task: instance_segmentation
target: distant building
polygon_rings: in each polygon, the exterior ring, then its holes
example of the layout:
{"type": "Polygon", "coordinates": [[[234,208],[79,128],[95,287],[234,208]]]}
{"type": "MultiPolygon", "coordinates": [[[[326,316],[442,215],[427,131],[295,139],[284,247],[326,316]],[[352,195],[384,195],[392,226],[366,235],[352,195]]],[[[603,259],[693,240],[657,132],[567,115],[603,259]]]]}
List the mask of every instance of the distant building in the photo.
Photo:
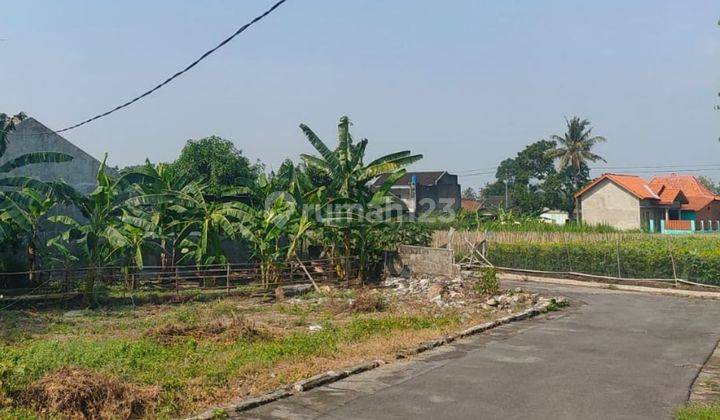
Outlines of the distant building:
{"type": "Polygon", "coordinates": [[[461,198],[461,209],[468,212],[477,212],[481,209],[482,205],[483,204],[479,201],[474,199],[467,199],[463,198],[462,200],[461,198]]]}
{"type": "Polygon", "coordinates": [[[680,176],[675,174],[655,177],[649,183],[637,176],[618,174],[603,174],[581,189],[575,194],[578,204],[577,211],[581,221],[591,225],[604,224],[620,229],[640,229],[649,231],[673,233],[677,231],[720,230],[720,197],[716,196],[706,188],[694,176],[680,176]]]}
{"type": "MultiPolygon", "coordinates": [[[[459,211],[461,204],[461,193],[457,175],[452,175],[445,171],[432,171],[430,172],[408,172],[391,187],[391,192],[403,202],[410,213],[416,215],[429,212],[459,211]]],[[[390,174],[383,174],[372,184],[376,188],[380,187],[387,179],[390,174]]]]}
{"type": "Polygon", "coordinates": [[[653,177],[649,183],[650,188],[657,193],[663,202],[674,202],[675,196],[681,193],[685,200],[678,201],[679,206],[672,206],[668,209],[667,220],[678,220],[695,221],[696,229],[701,229],[702,225],[720,220],[720,198],[708,189],[694,176],[671,174],[670,175],[653,177]]]}
{"type": "Polygon", "coordinates": [[[96,175],[100,165],[99,161],[70,142],[33,118],[27,118],[16,126],[15,130],[9,133],[6,152],[0,159],[0,164],[27,153],[45,151],[64,153],[73,156],[73,160],[66,162],[32,164],[12,171],[7,175],[12,176],[22,175],[36,178],[45,181],[63,181],[69,184],[82,193],[87,194],[96,187],[96,175]]]}
{"type": "Polygon", "coordinates": [[[505,209],[505,196],[488,196],[486,197],[482,197],[478,200],[468,199],[462,199],[461,207],[464,211],[471,212],[475,212],[487,217],[495,217],[500,209],[505,209]]]}
{"type": "Polygon", "coordinates": [[[570,219],[568,211],[559,210],[555,210],[549,209],[551,210],[546,210],[541,213],[539,217],[542,221],[558,225],[565,225],[570,219]]]}

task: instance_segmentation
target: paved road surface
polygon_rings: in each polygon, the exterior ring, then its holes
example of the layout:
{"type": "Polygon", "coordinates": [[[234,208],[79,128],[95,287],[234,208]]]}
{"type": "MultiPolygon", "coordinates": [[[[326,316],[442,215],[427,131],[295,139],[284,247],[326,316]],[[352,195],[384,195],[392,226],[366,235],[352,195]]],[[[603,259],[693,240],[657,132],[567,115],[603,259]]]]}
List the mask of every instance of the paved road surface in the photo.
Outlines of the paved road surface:
{"type": "Polygon", "coordinates": [[[521,419],[668,419],[674,407],[685,402],[693,379],[720,337],[720,302],[596,289],[509,282],[506,287],[518,286],[568,296],[572,303],[571,308],[532,320],[508,325],[424,354],[412,360],[389,365],[240,414],[239,419],[521,419]]]}

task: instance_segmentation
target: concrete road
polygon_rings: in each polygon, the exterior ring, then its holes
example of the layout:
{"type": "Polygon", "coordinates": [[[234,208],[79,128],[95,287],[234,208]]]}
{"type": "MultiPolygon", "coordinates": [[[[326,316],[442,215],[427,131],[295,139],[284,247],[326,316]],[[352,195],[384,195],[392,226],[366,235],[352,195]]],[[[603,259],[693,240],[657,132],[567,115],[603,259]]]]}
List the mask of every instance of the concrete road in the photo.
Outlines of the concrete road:
{"type": "Polygon", "coordinates": [[[506,282],[505,287],[521,287],[569,296],[571,308],[527,321],[504,326],[426,353],[412,360],[395,363],[240,414],[239,419],[526,419],[660,419],[670,417],[674,408],[686,401],[692,381],[720,338],[720,302],[598,289],[506,282]]]}

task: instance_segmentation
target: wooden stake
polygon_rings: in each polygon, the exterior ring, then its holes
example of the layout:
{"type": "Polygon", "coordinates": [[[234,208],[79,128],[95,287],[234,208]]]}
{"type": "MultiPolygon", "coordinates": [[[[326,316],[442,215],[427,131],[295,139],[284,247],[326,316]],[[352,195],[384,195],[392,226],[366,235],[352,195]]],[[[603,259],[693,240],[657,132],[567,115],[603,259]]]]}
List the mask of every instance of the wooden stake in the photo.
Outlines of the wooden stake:
{"type": "Polygon", "coordinates": [[[300,259],[297,259],[302,269],[313,285],[316,291],[320,293],[320,289],[316,283],[313,278],[308,271],[305,266],[300,259]]]}

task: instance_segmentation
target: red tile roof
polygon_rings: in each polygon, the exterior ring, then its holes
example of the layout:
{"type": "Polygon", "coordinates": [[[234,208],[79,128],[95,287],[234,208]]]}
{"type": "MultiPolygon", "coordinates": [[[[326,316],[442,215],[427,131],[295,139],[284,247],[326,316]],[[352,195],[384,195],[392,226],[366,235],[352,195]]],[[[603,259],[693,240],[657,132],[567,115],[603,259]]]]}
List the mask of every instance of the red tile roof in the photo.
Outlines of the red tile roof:
{"type": "Polygon", "coordinates": [[[670,205],[677,201],[683,204],[687,204],[688,202],[687,198],[681,190],[677,188],[663,186],[659,189],[653,189],[659,197],[660,195],[660,200],[661,204],[670,205]]]}
{"type": "Polygon", "coordinates": [[[579,197],[586,192],[599,183],[604,180],[608,180],[640,199],[649,199],[660,200],[660,198],[650,187],[645,180],[637,176],[631,175],[606,173],[595,179],[577,192],[575,193],[575,197],[579,197]]]}
{"type": "Polygon", "coordinates": [[[473,212],[475,212],[479,210],[481,206],[481,204],[479,201],[471,199],[462,199],[461,202],[461,208],[466,211],[473,212]]]}
{"type": "Polygon", "coordinates": [[[685,175],[669,174],[671,175],[659,176],[653,177],[649,184],[654,191],[658,191],[662,195],[665,190],[680,190],[686,198],[686,202],[681,205],[681,210],[686,210],[697,211],[707,206],[715,200],[720,200],[720,197],[716,196],[699,181],[695,176],[685,175]]]}

